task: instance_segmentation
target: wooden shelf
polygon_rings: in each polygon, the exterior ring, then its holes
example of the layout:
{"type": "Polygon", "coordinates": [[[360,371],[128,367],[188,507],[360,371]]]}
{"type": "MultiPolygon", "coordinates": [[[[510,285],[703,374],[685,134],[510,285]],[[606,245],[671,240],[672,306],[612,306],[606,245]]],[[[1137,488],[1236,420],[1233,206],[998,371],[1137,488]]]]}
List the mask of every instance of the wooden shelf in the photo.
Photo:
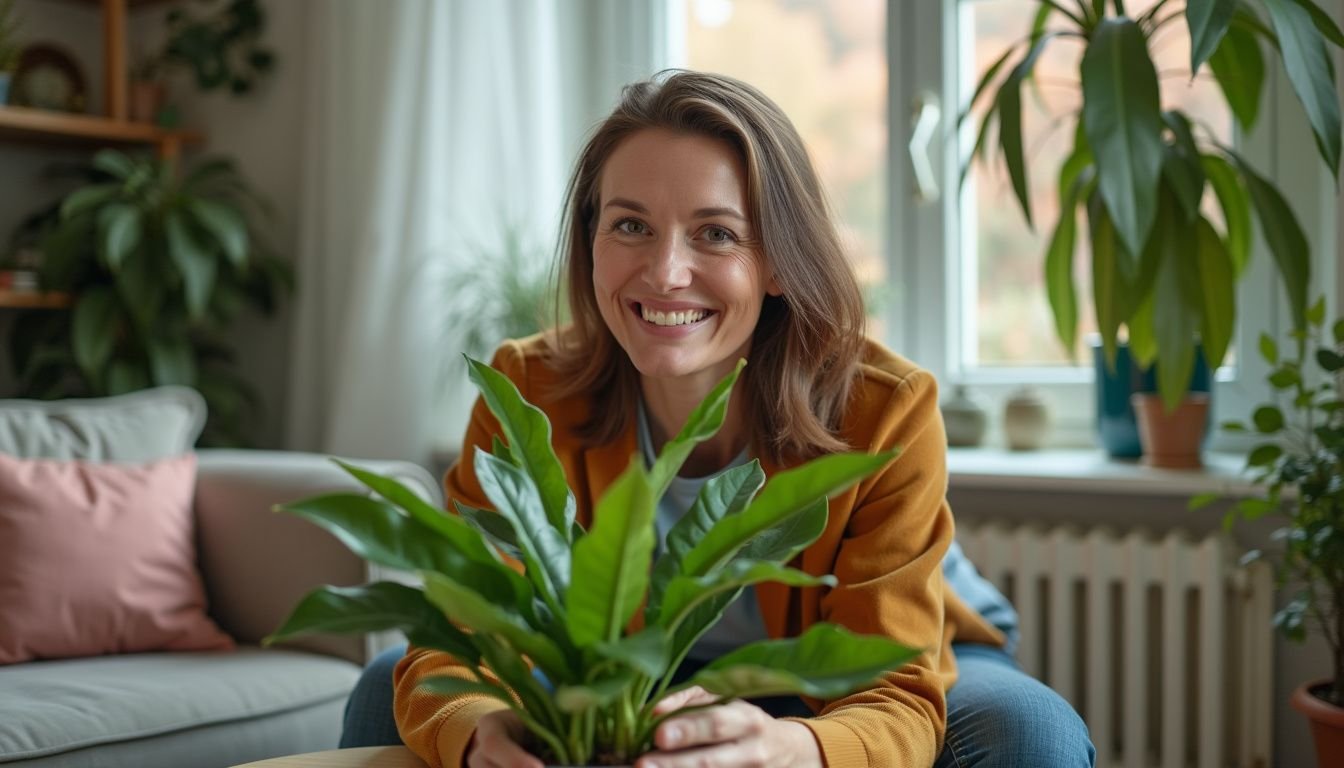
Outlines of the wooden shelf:
{"type": "Polygon", "coordinates": [[[137,123],[100,116],[62,113],[53,111],[10,106],[0,107],[0,138],[82,144],[138,144],[159,147],[161,155],[176,156],[183,144],[198,143],[203,139],[199,133],[188,131],[168,131],[149,124],[137,123]]]}
{"type": "Polygon", "coordinates": [[[51,292],[15,291],[7,289],[0,289],[0,308],[19,309],[62,309],[70,307],[72,303],[70,294],[51,292]]]}

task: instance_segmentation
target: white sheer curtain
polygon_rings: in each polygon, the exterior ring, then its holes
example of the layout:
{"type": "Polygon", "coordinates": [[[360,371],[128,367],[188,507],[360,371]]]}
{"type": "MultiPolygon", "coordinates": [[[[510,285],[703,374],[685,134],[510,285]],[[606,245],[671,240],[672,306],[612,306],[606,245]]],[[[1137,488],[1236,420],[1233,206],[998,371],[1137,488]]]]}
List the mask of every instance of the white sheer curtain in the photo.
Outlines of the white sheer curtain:
{"type": "Polygon", "coordinates": [[[325,0],[313,4],[298,280],[287,428],[290,447],[356,456],[427,461],[432,449],[457,445],[473,394],[462,375],[444,389],[437,370],[442,357],[460,355],[454,339],[441,339],[433,314],[442,302],[428,276],[471,257],[465,246],[498,240],[502,221],[524,227],[536,242],[552,243],[568,169],[583,133],[611,107],[621,83],[655,72],[663,62],[662,0],[516,0],[481,2],[466,0],[325,0]]]}

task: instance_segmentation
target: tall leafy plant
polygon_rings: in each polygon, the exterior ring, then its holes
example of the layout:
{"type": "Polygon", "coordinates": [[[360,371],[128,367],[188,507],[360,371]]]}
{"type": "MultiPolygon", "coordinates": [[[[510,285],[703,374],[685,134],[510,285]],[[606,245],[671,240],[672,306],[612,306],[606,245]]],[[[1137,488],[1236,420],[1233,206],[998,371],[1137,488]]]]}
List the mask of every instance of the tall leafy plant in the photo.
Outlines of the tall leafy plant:
{"type": "Polygon", "coordinates": [[[777,475],[767,485],[758,461],[731,469],[707,483],[687,515],[667,533],[664,553],[655,558],[655,505],[695,445],[712,436],[721,425],[742,363],[709,394],[649,468],[638,456],[599,501],[587,531],[576,522],[576,503],[551,444],[551,424],[540,410],[525,401],[511,381],[491,367],[469,359],[469,373],[504,430],[491,452],[477,451],[473,467],[495,512],[455,504],[460,516],[447,515],[388,478],[342,464],[379,497],[344,494],[317,497],[277,508],[324,526],[360,556],[380,565],[419,573],[424,588],[385,582],[350,588],[322,587],[306,596],[268,643],[303,633],[403,629],[413,644],[449,652],[464,664],[462,675],[431,677],[424,685],[442,694],[476,694],[496,698],[515,711],[526,725],[540,754],[564,765],[627,762],[651,748],[653,731],[664,717],[653,709],[660,696],[694,684],[726,699],[794,693],[823,698],[844,695],[914,657],[917,652],[878,636],[858,636],[832,624],[817,624],[798,638],[753,643],[716,660],[680,686],[671,685],[673,673],[694,644],[744,588],[768,580],[801,587],[835,585],[833,575],[816,576],[784,565],[824,531],[828,497],[888,463],[895,453],[829,455],[777,475]],[[643,629],[626,631],[643,602],[643,629]],[[541,671],[554,690],[543,685],[530,668],[541,671]],[[508,565],[509,558],[522,564],[522,575],[508,565]]]}
{"type": "Polygon", "coordinates": [[[208,401],[210,418],[201,440],[209,445],[247,444],[246,420],[260,405],[254,389],[233,370],[234,352],[224,335],[245,306],[271,313],[292,288],[290,268],[255,236],[252,223],[262,207],[229,160],[204,161],[183,176],[172,165],[104,149],[93,158],[88,183],[65,197],[42,221],[40,281],[45,289],[71,293],[76,303],[69,313],[35,312],[18,317],[11,331],[12,362],[25,395],[42,398],[113,395],[157,385],[175,384],[196,387],[208,401]]]}
{"type": "Polygon", "coordinates": [[[1268,55],[1280,59],[1311,126],[1322,162],[1337,177],[1341,150],[1340,113],[1329,46],[1344,46],[1344,34],[1313,0],[1158,0],[1142,13],[1130,15],[1123,0],[1040,0],[1029,35],[1005,51],[983,74],[970,106],[989,96],[974,150],[979,157],[996,122],[1001,157],[1026,220],[1033,223],[1022,127],[1022,98],[1042,53],[1052,46],[1079,44],[1083,49],[1078,78],[1082,99],[1071,153],[1057,174],[1060,213],[1045,255],[1045,280],[1057,335],[1072,350],[1079,321],[1073,257],[1082,211],[1091,248],[1093,299],[1106,357],[1113,366],[1119,328],[1126,326],[1132,354],[1145,367],[1156,361],[1159,392],[1169,409],[1179,403],[1191,378],[1197,334],[1211,370],[1223,361],[1236,323],[1235,282],[1249,263],[1256,218],[1282,279],[1296,329],[1305,330],[1310,262],[1308,240],[1282,193],[1234,150],[1203,129],[1198,119],[1178,109],[1163,109],[1161,85],[1152,58],[1153,37],[1170,26],[1183,25],[1190,41],[1190,77],[1210,70],[1239,125],[1249,131],[1258,119],[1268,55]],[[1210,189],[1221,208],[1222,224],[1215,224],[1200,207],[1210,189]]]}

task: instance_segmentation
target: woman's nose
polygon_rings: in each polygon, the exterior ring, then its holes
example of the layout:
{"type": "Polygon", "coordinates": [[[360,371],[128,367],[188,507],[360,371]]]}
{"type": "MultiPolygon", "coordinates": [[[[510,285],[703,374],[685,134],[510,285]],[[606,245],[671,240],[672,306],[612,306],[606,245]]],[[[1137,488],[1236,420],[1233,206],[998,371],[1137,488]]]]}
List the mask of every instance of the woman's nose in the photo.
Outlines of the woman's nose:
{"type": "Polygon", "coordinates": [[[645,270],[645,280],[655,291],[666,292],[689,286],[691,282],[693,255],[689,246],[679,237],[660,238],[650,251],[645,270]]]}

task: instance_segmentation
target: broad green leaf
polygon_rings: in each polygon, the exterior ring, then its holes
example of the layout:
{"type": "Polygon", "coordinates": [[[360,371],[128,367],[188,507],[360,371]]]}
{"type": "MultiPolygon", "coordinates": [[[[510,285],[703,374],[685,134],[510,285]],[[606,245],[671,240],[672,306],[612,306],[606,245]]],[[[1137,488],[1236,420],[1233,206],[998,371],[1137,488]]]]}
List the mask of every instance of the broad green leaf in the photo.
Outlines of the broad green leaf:
{"type": "Polygon", "coordinates": [[[655,542],[653,528],[656,501],[641,457],[634,456],[625,471],[597,502],[590,531],[575,543],[571,587],[567,595],[566,620],[570,636],[577,645],[584,647],[600,642],[614,642],[639,606],[647,587],[655,542]]]}
{"type": "Polygon", "coordinates": [[[487,594],[479,581],[460,582],[444,574],[432,571],[423,571],[426,598],[450,619],[478,633],[491,633],[499,636],[544,670],[552,680],[565,679],[571,669],[561,649],[547,636],[530,628],[522,617],[506,608],[487,594]]]}
{"type": "Polygon", "coordinates": [[[887,451],[874,455],[851,453],[834,454],[815,459],[801,466],[778,473],[741,513],[724,518],[699,541],[683,559],[683,575],[702,576],[720,567],[754,537],[811,507],[816,500],[836,494],[885,465],[896,456],[897,451],[887,451]]]}
{"type": "Polygon", "coordinates": [[[703,485],[690,509],[672,526],[665,536],[664,551],[656,560],[650,581],[649,595],[645,614],[647,618],[657,618],[665,587],[680,571],[683,556],[724,516],[740,512],[765,483],[765,476],[757,459],[748,463],[731,468],[712,478],[703,485]]]}
{"type": "Polygon", "coordinates": [[[1202,301],[1200,316],[1203,351],[1210,371],[1216,371],[1224,359],[1235,328],[1236,300],[1234,267],[1221,239],[1208,221],[1201,216],[1196,225],[1196,276],[1200,282],[1200,297],[1202,301]]]}
{"type": "Polygon", "coordinates": [[[876,681],[882,674],[894,670],[917,657],[920,652],[883,637],[856,635],[832,624],[817,623],[797,638],[753,643],[721,657],[696,674],[689,682],[719,696],[737,698],[790,694],[797,694],[824,699],[836,698],[876,681]]]}
{"type": "Polygon", "coordinates": [[[1252,418],[1258,432],[1265,434],[1276,433],[1284,428],[1285,422],[1282,411],[1274,406],[1260,406],[1254,412],[1252,418]]]}
{"type": "Polygon", "coordinates": [[[147,336],[159,332],[166,319],[162,312],[168,293],[169,287],[162,278],[159,262],[152,258],[152,253],[148,248],[129,253],[116,277],[116,288],[122,299],[122,306],[128,309],[141,335],[147,336]]]}
{"type": "Polygon", "coordinates": [[[661,627],[650,625],[632,635],[624,637],[612,643],[599,642],[592,648],[603,658],[617,661],[652,679],[659,677],[667,672],[671,660],[668,636],[661,627]]]}
{"type": "Polygon", "coordinates": [[[1221,494],[1215,492],[1200,493],[1190,499],[1187,504],[1187,510],[1194,511],[1207,507],[1221,498],[1221,494]]]}
{"type": "Polygon", "coordinates": [[[217,270],[217,260],[198,243],[177,211],[171,209],[164,217],[164,233],[169,254],[183,280],[187,308],[191,318],[198,320],[205,316],[214,290],[217,270]]]}
{"type": "Polygon", "coordinates": [[[1335,322],[1332,328],[1332,335],[1336,344],[1344,344],[1344,319],[1340,319],[1335,322]]]}
{"type": "Polygon", "coordinates": [[[1240,421],[1231,420],[1225,421],[1220,425],[1220,428],[1228,432],[1235,433],[1244,433],[1248,431],[1246,425],[1240,421]]]}
{"type": "MultiPolygon", "coordinates": [[[[987,68],[978,82],[964,112],[958,117],[958,127],[971,114],[974,106],[984,92],[993,81],[1011,56],[1016,52],[1018,45],[1014,44],[1006,49],[1001,56],[987,68]]],[[[987,121],[990,115],[985,115],[987,121]]]]}
{"type": "Polygon", "coordinates": [[[75,359],[82,370],[91,378],[102,369],[112,355],[117,332],[117,301],[113,293],[105,287],[94,287],[87,290],[77,298],[72,321],[72,342],[75,359]]]}
{"type": "Polygon", "coordinates": [[[1189,119],[1181,111],[1169,110],[1162,113],[1163,122],[1172,134],[1174,143],[1165,147],[1163,173],[1185,209],[1188,219],[1193,222],[1200,214],[1200,205],[1206,181],[1204,170],[1201,163],[1201,156],[1189,119]]]}
{"type": "Polygon", "coordinates": [[[1021,87],[1024,81],[1031,76],[1037,60],[1055,34],[1047,33],[1036,40],[1025,56],[1013,69],[1000,87],[996,100],[996,106],[999,116],[999,134],[1000,144],[1016,195],[1028,225],[1033,225],[1026,165],[1024,161],[1021,104],[1021,87]]]}
{"type": "Polygon", "coordinates": [[[564,471],[551,445],[551,425],[542,410],[523,399],[515,384],[499,371],[466,355],[469,376],[479,389],[489,409],[499,421],[510,449],[519,466],[535,483],[542,499],[547,519],[555,530],[568,537],[574,521],[574,505],[564,471]]]}
{"type": "Polygon", "coordinates": [[[482,695],[497,699],[512,706],[516,705],[517,701],[508,689],[503,686],[447,675],[438,675],[425,678],[418,686],[433,693],[448,696],[475,695],[482,695]]]}
{"type": "Polygon", "coordinates": [[[246,268],[250,246],[250,239],[246,221],[239,211],[225,204],[201,198],[191,198],[185,206],[197,224],[210,233],[218,243],[223,252],[237,270],[246,268]]]}
{"type": "Polygon", "coordinates": [[[1310,249],[1305,234],[1287,202],[1272,184],[1258,174],[1239,156],[1233,155],[1247,187],[1266,241],[1274,257],[1289,300],[1289,309],[1296,329],[1305,330],[1310,278],[1310,249]]]}
{"type": "Polygon", "coordinates": [[[1197,73],[1201,65],[1210,57],[1221,41],[1227,30],[1234,12],[1238,4],[1238,0],[1187,0],[1185,12],[1191,40],[1191,58],[1190,69],[1191,73],[1197,73]]]}
{"type": "Polygon", "coordinates": [[[143,224],[141,211],[133,205],[122,203],[116,203],[102,208],[98,213],[98,225],[100,236],[100,252],[106,265],[114,273],[118,271],[128,255],[138,247],[141,241],[143,224]]]}
{"type": "Polygon", "coordinates": [[[1157,208],[1157,190],[1163,159],[1158,81],[1141,29],[1131,19],[1107,18],[1098,25],[1081,64],[1082,85],[1084,97],[1083,124],[1098,167],[1099,188],[1120,239],[1134,255],[1140,253],[1152,228],[1157,208]]]}
{"type": "Polygon", "coordinates": [[[477,663],[479,655],[469,638],[446,619],[441,611],[429,603],[419,589],[393,582],[379,582],[351,587],[322,586],[308,593],[294,609],[283,625],[262,642],[267,645],[302,634],[321,633],[361,633],[389,630],[403,630],[413,645],[443,650],[469,664],[477,663]]]}
{"type": "Polygon", "coordinates": [[[1325,42],[1307,10],[1293,0],[1262,0],[1279,40],[1282,59],[1287,74],[1308,117],[1321,155],[1332,172],[1332,177],[1339,177],[1341,142],[1341,118],[1333,72],[1325,42]]]}
{"type": "Polygon", "coordinates": [[[1251,250],[1252,232],[1251,211],[1249,198],[1234,169],[1221,157],[1214,155],[1201,155],[1201,164],[1219,202],[1226,225],[1226,248],[1234,267],[1235,276],[1240,277],[1249,263],[1251,250]]]}
{"type": "MultiPolygon", "coordinates": [[[[1177,225],[1163,228],[1160,250],[1162,254],[1154,293],[1154,325],[1157,342],[1157,379],[1159,392],[1168,411],[1176,408],[1187,391],[1194,366],[1195,336],[1200,326],[1201,286],[1196,264],[1197,237],[1191,228],[1177,225]]],[[[1170,221],[1169,213],[1164,212],[1163,221],[1170,221]]]]}
{"type": "Polygon", "coordinates": [[[1123,302],[1123,281],[1119,263],[1123,247],[1118,239],[1112,222],[1103,205],[1095,197],[1088,208],[1092,247],[1092,265],[1093,299],[1098,331],[1102,339],[1103,353],[1109,371],[1115,371],[1115,365],[1118,329],[1125,319],[1120,306],[1123,302]]]}
{"type": "Polygon", "coordinates": [[[1081,182],[1083,170],[1092,163],[1091,153],[1085,142],[1074,150],[1061,169],[1058,191],[1060,198],[1060,216],[1048,248],[1044,265],[1047,293],[1057,335],[1068,354],[1073,355],[1078,323],[1078,306],[1073,274],[1073,267],[1077,228],[1077,207],[1085,185],[1081,182]]]}
{"type": "Polygon", "coordinates": [[[98,208],[104,204],[118,197],[121,185],[110,183],[85,186],[73,192],[63,200],[60,210],[61,219],[66,220],[98,208]]]}
{"type": "Polygon", "coordinates": [[[1328,373],[1335,373],[1344,368],[1344,356],[1331,349],[1322,348],[1317,350],[1316,355],[1316,360],[1323,370],[1328,373]]]}
{"type": "Polygon", "coordinates": [[[477,478],[485,495],[495,505],[497,512],[507,518],[515,534],[526,568],[525,573],[541,593],[549,595],[553,604],[559,606],[570,586],[571,570],[571,551],[563,533],[550,526],[537,485],[520,469],[478,448],[475,452],[474,465],[477,478]]]}
{"type": "Polygon", "coordinates": [[[723,424],[733,387],[746,363],[745,359],[739,359],[733,371],[719,382],[694,409],[679,433],[665,445],[649,471],[650,484],[655,499],[660,498],[695,446],[713,436],[723,424]]]}
{"type": "Polygon", "coordinates": [[[197,376],[197,368],[195,352],[189,341],[181,337],[176,338],[160,336],[147,339],[145,343],[153,381],[157,386],[172,385],[191,386],[195,384],[197,376]]]}
{"type": "Polygon", "coordinates": [[[597,709],[613,701],[629,690],[635,679],[634,674],[627,669],[615,676],[589,683],[558,686],[554,695],[556,706],[563,712],[575,714],[597,709]]]}
{"type": "Polygon", "coordinates": [[[113,360],[107,369],[107,394],[113,396],[146,389],[151,386],[151,380],[141,365],[125,360],[113,360]]]}
{"type": "Polygon", "coordinates": [[[454,500],[453,502],[459,516],[465,520],[491,543],[507,556],[521,561],[521,552],[516,533],[508,519],[496,512],[474,508],[454,500]]]}
{"type": "Polygon", "coordinates": [[[1325,316],[1325,299],[1322,294],[1311,305],[1307,310],[1306,317],[1308,324],[1314,328],[1319,328],[1323,325],[1325,316]]]}
{"type": "Polygon", "coordinates": [[[92,167],[121,180],[125,181],[135,174],[140,166],[127,155],[117,150],[109,149],[104,149],[97,152],[91,162],[92,167]]]}
{"type": "MultiPolygon", "coordinates": [[[[1256,124],[1265,78],[1265,61],[1256,33],[1251,26],[1233,23],[1207,62],[1233,114],[1243,129],[1249,132],[1256,124]]],[[[1238,19],[1245,18],[1239,10],[1238,19]]]]}
{"type": "Polygon", "coordinates": [[[1311,0],[1292,0],[1299,6],[1308,12],[1315,27],[1325,38],[1338,47],[1344,47],[1344,34],[1335,23],[1331,16],[1311,0]]]}
{"type": "MultiPolygon", "coordinates": [[[[1278,510],[1279,505],[1269,499],[1257,498],[1246,498],[1236,503],[1235,508],[1238,514],[1242,515],[1245,519],[1253,521],[1278,510]]],[[[1270,448],[1278,446],[1261,446],[1265,448],[1270,448]]],[[[1267,463],[1272,463],[1272,459],[1267,463]]]]}
{"type": "Polygon", "coordinates": [[[515,466],[521,466],[520,462],[506,443],[500,439],[499,435],[492,435],[492,446],[491,453],[498,458],[507,462],[515,466]]]}
{"type": "Polygon", "coordinates": [[[1277,365],[1279,361],[1279,355],[1277,343],[1269,334],[1262,332],[1259,339],[1259,350],[1263,359],[1272,366],[1277,365]]]}
{"type": "Polygon", "coordinates": [[[723,568],[701,577],[678,576],[669,584],[660,617],[660,625],[674,627],[684,614],[700,602],[722,592],[733,591],[767,581],[779,582],[794,587],[801,587],[825,585],[834,586],[836,582],[833,575],[816,576],[774,562],[739,559],[731,562],[723,568]]]}
{"type": "Polygon", "coordinates": [[[1128,342],[1131,356],[1140,368],[1147,369],[1156,361],[1158,348],[1155,324],[1154,296],[1155,292],[1151,291],[1126,323],[1129,336],[1128,342]]]}
{"type": "Polygon", "coordinates": [[[1247,459],[1247,467],[1271,466],[1275,461],[1283,455],[1283,450],[1280,446],[1273,444],[1259,445],[1249,455],[1247,459]]]}
{"type": "Polygon", "coordinates": [[[1268,380],[1274,388],[1281,390],[1297,386],[1301,383],[1301,375],[1297,368],[1291,365],[1285,364],[1270,374],[1268,380]]]}

